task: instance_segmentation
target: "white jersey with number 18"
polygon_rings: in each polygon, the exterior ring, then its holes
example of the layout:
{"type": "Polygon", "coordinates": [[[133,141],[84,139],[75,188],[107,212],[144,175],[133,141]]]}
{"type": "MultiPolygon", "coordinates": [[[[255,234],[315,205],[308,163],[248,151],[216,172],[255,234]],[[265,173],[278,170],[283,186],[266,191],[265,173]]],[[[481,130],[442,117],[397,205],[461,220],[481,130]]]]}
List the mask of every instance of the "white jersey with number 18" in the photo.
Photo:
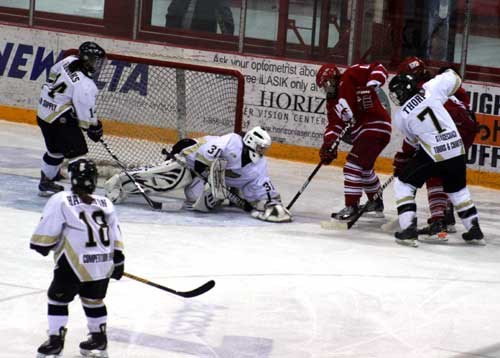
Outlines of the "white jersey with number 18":
{"type": "Polygon", "coordinates": [[[37,226],[31,238],[31,245],[53,247],[54,253],[54,259],[56,264],[63,254],[75,273],[82,282],[99,280],[109,278],[114,268],[113,255],[115,250],[123,250],[123,245],[117,217],[112,203],[107,198],[97,195],[92,195],[94,201],[90,205],[82,202],[77,195],[69,191],[63,191],[52,196],[46,204],[43,211],[41,220],[37,226]]]}
{"type": "Polygon", "coordinates": [[[79,126],[83,128],[87,128],[91,125],[97,125],[97,119],[95,111],[96,99],[98,92],[97,87],[93,80],[84,75],[81,71],[72,70],[70,64],[79,59],[74,56],[69,56],[60,61],[53,66],[50,71],[49,80],[42,87],[38,107],[37,116],[46,122],[51,123],[69,111],[73,111],[77,118],[79,126]]]}
{"type": "Polygon", "coordinates": [[[411,143],[419,144],[435,162],[441,161],[459,156],[465,154],[465,150],[462,141],[461,137],[453,120],[443,105],[455,92],[461,86],[461,78],[452,70],[448,70],[443,73],[435,77],[423,85],[424,93],[419,93],[410,98],[397,112],[393,121],[394,125],[404,134],[411,143]]]}

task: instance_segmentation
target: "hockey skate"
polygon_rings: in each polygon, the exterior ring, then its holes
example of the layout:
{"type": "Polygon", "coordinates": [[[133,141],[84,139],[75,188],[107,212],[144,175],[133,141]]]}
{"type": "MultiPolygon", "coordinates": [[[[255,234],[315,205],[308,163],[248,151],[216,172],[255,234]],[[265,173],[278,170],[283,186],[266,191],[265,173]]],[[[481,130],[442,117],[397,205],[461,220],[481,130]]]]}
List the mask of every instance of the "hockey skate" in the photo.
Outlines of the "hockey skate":
{"type": "Polygon", "coordinates": [[[454,212],[454,208],[453,203],[449,202],[444,212],[445,216],[444,219],[448,233],[456,233],[457,231],[455,227],[456,222],[455,219],[454,212]]]}
{"type": "Polygon", "coordinates": [[[343,222],[347,222],[351,220],[356,216],[359,211],[359,207],[356,205],[352,205],[354,206],[347,206],[338,212],[336,213],[332,213],[331,216],[332,220],[337,220],[343,222]]]}
{"type": "Polygon", "coordinates": [[[64,190],[64,186],[57,184],[54,180],[50,180],[41,170],[41,177],[38,188],[39,188],[39,196],[46,197],[50,196],[56,193],[64,190]]]}
{"type": "Polygon", "coordinates": [[[440,219],[431,221],[428,225],[418,230],[417,232],[419,236],[418,239],[419,241],[428,242],[441,242],[448,241],[447,232],[447,228],[444,219],[440,219]],[[420,237],[421,234],[424,237],[420,237]]]}
{"type": "Polygon", "coordinates": [[[486,243],[484,239],[484,235],[481,230],[479,226],[478,220],[476,217],[472,222],[472,226],[469,230],[469,231],[462,234],[462,238],[468,243],[471,244],[482,245],[486,245],[486,243]]]}
{"type": "Polygon", "coordinates": [[[398,244],[406,246],[414,247],[418,247],[418,236],[416,220],[413,220],[412,224],[410,226],[403,230],[395,233],[396,241],[398,244]]]}
{"type": "Polygon", "coordinates": [[[96,357],[104,358],[108,357],[107,350],[106,324],[101,324],[99,328],[101,330],[98,332],[90,332],[89,337],[86,341],[80,343],[80,353],[85,357],[96,357]]]}
{"type": "Polygon", "coordinates": [[[59,330],[59,335],[50,335],[48,340],[43,343],[37,350],[38,354],[37,353],[37,358],[54,358],[61,357],[64,346],[64,342],[67,329],[61,326],[59,330]]]}
{"type": "MultiPolygon", "coordinates": [[[[379,218],[383,218],[385,217],[383,212],[384,210],[384,206],[382,198],[379,198],[374,200],[370,200],[363,206],[366,206],[365,213],[372,213],[374,217],[379,218]]],[[[360,209],[364,208],[363,207],[362,205],[360,209]]]]}

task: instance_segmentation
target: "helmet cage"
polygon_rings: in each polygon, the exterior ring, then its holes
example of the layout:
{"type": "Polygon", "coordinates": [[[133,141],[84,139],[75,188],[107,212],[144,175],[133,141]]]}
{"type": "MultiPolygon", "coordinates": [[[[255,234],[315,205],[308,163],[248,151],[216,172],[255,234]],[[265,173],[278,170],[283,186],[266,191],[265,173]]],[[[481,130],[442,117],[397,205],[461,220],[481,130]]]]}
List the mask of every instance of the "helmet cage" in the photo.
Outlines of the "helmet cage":
{"type": "Polygon", "coordinates": [[[252,162],[256,163],[267,151],[270,147],[272,142],[271,138],[265,130],[258,126],[253,128],[246,133],[243,139],[243,143],[248,150],[249,155],[252,162]]]}
{"type": "Polygon", "coordinates": [[[88,77],[97,78],[106,60],[106,54],[104,50],[100,46],[93,42],[84,42],[79,48],[79,58],[82,64],[83,69],[88,77]]]}

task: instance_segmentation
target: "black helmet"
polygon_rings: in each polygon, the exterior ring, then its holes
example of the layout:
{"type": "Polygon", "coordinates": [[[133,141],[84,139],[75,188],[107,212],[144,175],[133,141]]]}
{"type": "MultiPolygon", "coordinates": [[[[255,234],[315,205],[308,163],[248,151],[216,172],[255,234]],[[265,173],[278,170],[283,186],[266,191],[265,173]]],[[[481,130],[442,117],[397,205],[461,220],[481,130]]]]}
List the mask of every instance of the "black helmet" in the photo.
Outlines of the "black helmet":
{"type": "Polygon", "coordinates": [[[95,163],[91,160],[82,158],[70,164],[68,168],[70,173],[71,182],[72,190],[79,189],[89,194],[93,193],[96,187],[98,174],[97,168],[95,163]]]}
{"type": "Polygon", "coordinates": [[[416,78],[413,74],[399,74],[392,79],[389,84],[389,94],[391,99],[396,105],[401,106],[409,99],[419,91],[416,78]]]}
{"type": "Polygon", "coordinates": [[[88,41],[81,44],[79,48],[79,58],[81,62],[82,67],[82,71],[89,77],[93,77],[94,73],[98,73],[102,67],[106,54],[104,50],[100,46],[93,42],[88,41]]]}

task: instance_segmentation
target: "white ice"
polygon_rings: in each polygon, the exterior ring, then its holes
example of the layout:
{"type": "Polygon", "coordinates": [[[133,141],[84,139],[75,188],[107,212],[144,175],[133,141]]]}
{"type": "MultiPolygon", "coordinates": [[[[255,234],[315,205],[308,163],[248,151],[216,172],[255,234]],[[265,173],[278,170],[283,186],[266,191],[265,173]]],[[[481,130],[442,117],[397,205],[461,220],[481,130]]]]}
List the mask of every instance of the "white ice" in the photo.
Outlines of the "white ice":
{"type": "MultiPolygon", "coordinates": [[[[470,246],[463,243],[459,233],[450,235],[448,244],[422,244],[416,249],[395,244],[392,236],[379,229],[384,220],[364,218],[349,231],[326,231],[318,223],[343,206],[341,169],[334,167],[324,167],[292,208],[296,220],[289,224],[271,224],[258,221],[234,209],[226,209],[216,214],[198,214],[177,210],[182,202],[172,198],[169,212],[153,212],[139,200],[117,206],[126,247],[126,271],[178,290],[189,290],[211,279],[216,281],[216,287],[198,298],[184,299],[127,278],[111,282],[106,299],[108,311],[109,355],[115,358],[197,357],[292,358],[326,357],[363,358],[500,357],[500,242],[497,233],[500,228],[497,213],[500,206],[497,191],[471,186],[473,197],[481,216],[482,227],[487,237],[487,247],[470,246]]],[[[37,348],[47,337],[47,290],[52,277],[53,261],[29,249],[29,240],[46,199],[37,196],[39,165],[44,150],[42,137],[37,127],[0,121],[0,221],[1,233],[0,270],[0,358],[34,357],[37,348]]],[[[315,167],[311,165],[271,159],[271,175],[287,204],[315,167]]],[[[64,357],[78,357],[78,343],[86,338],[87,330],[83,311],[77,298],[71,305],[64,357]]],[[[386,220],[395,218],[395,206],[390,186],[385,194],[386,220]]],[[[421,190],[418,196],[420,224],[427,216],[425,190],[421,190]]]]}

